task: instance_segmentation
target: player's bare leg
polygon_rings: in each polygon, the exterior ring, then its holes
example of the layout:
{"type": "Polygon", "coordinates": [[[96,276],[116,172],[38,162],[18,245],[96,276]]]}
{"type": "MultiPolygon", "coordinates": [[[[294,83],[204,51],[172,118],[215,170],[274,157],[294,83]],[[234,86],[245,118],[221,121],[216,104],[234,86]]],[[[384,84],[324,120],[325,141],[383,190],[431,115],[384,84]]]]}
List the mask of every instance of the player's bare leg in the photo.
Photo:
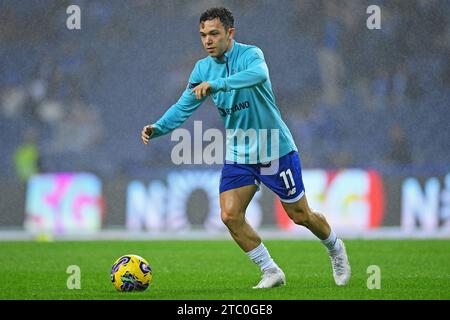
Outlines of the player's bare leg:
{"type": "Polygon", "coordinates": [[[301,199],[293,203],[289,203],[281,202],[285,210],[288,215],[296,224],[301,225],[307,228],[315,235],[321,240],[325,240],[329,236],[331,229],[325,217],[321,214],[317,212],[313,212],[310,208],[307,202],[305,194],[301,199]]]}
{"type": "Polygon", "coordinates": [[[227,227],[231,235],[236,242],[249,257],[254,262],[258,265],[263,273],[262,279],[258,285],[253,288],[270,288],[285,284],[285,277],[282,271],[271,258],[260,237],[250,225],[245,218],[245,212],[257,189],[257,185],[251,185],[225,191],[220,194],[221,216],[222,220],[227,227]]]}
{"type": "Polygon", "coordinates": [[[231,235],[238,245],[246,252],[248,252],[255,248],[261,243],[261,239],[254,229],[250,226],[245,218],[245,212],[247,207],[257,190],[257,185],[250,185],[222,192],[220,195],[221,219],[227,227],[231,235]]]}
{"type": "Polygon", "coordinates": [[[301,199],[293,203],[288,203],[282,202],[283,207],[294,223],[301,225],[309,229],[313,234],[317,236],[328,249],[332,264],[334,278],[337,285],[341,286],[347,284],[350,278],[351,270],[346,251],[345,246],[341,239],[337,239],[326,219],[322,214],[312,211],[309,206],[305,194],[301,199]]]}

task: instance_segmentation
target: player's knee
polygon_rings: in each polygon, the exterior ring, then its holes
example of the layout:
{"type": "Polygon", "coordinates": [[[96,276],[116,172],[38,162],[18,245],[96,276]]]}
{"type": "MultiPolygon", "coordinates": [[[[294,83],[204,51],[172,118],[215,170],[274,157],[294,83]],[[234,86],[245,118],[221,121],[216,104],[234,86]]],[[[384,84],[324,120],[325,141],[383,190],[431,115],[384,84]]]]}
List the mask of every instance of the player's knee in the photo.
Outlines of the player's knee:
{"type": "Polygon", "coordinates": [[[289,215],[293,222],[298,225],[304,225],[302,226],[308,225],[308,223],[310,216],[308,210],[304,209],[306,208],[298,207],[296,207],[292,209],[289,215]]]}
{"type": "Polygon", "coordinates": [[[221,213],[221,218],[223,222],[226,226],[231,227],[240,223],[241,221],[240,214],[237,212],[230,210],[222,210],[221,213]]]}

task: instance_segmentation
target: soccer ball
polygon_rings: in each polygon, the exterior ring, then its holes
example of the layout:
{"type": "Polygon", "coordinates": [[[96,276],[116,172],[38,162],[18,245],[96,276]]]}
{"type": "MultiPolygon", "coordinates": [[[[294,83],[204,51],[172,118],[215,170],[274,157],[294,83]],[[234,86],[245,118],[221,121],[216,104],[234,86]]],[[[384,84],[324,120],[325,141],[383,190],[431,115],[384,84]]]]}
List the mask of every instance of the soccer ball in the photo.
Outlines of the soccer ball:
{"type": "Polygon", "coordinates": [[[122,256],[116,260],[112,267],[111,274],[111,280],[115,288],[119,291],[144,291],[148,287],[152,280],[152,271],[148,262],[143,258],[137,255],[131,254],[122,256]]]}

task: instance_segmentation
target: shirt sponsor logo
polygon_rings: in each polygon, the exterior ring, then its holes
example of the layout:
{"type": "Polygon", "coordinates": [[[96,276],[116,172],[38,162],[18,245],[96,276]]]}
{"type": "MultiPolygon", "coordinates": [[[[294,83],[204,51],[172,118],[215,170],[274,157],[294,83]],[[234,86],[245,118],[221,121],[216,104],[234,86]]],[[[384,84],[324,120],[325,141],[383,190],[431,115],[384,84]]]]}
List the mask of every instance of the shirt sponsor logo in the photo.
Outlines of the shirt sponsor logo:
{"type": "Polygon", "coordinates": [[[249,101],[244,101],[246,102],[241,102],[237,104],[230,108],[222,108],[218,107],[219,112],[222,117],[225,117],[226,115],[230,115],[234,113],[235,112],[240,111],[246,109],[250,107],[250,105],[249,101]]]}

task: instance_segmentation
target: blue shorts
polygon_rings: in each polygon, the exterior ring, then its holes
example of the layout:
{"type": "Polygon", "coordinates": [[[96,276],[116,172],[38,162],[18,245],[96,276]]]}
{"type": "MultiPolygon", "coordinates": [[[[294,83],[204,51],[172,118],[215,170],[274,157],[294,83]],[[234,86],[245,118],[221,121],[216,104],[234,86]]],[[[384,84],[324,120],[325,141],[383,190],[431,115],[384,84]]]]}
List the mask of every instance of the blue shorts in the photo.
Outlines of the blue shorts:
{"type": "Polygon", "coordinates": [[[272,161],[268,164],[249,164],[225,163],[221,173],[220,186],[220,193],[229,190],[234,189],[248,185],[257,185],[258,189],[261,182],[278,195],[281,201],[288,203],[296,202],[301,199],[305,191],[301,171],[301,164],[297,151],[291,151],[290,153],[276,160],[272,161]]]}

